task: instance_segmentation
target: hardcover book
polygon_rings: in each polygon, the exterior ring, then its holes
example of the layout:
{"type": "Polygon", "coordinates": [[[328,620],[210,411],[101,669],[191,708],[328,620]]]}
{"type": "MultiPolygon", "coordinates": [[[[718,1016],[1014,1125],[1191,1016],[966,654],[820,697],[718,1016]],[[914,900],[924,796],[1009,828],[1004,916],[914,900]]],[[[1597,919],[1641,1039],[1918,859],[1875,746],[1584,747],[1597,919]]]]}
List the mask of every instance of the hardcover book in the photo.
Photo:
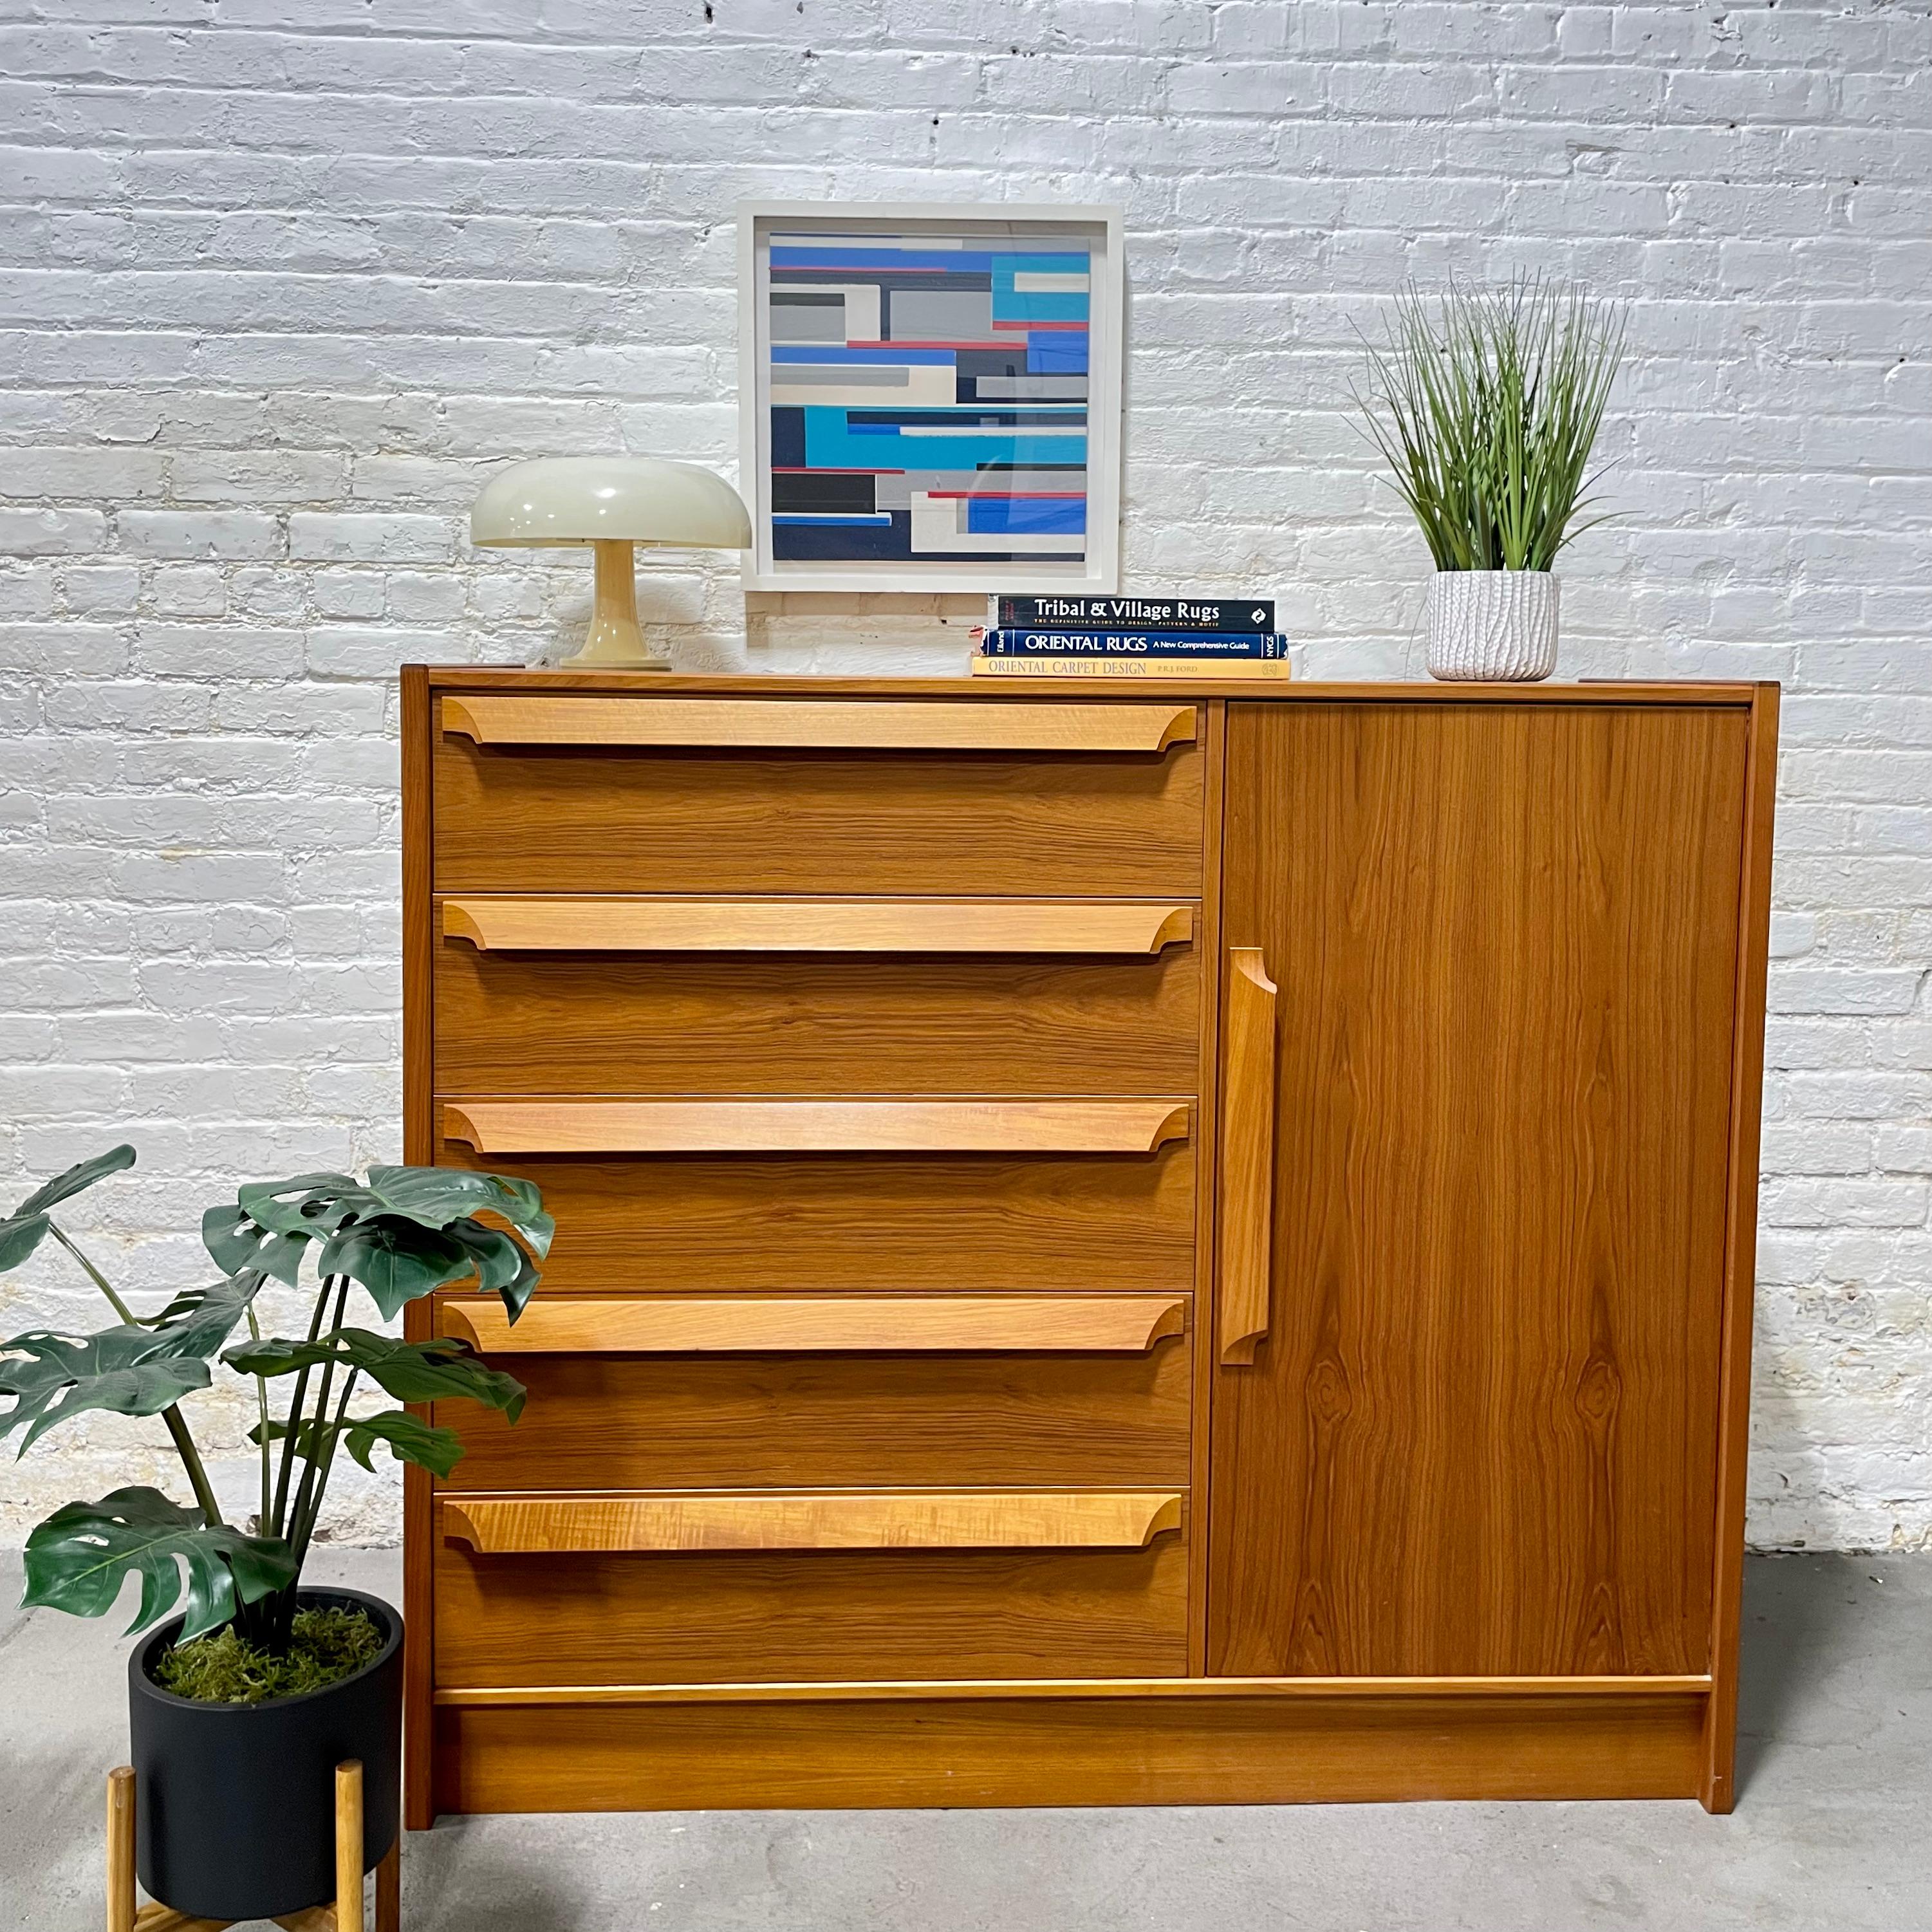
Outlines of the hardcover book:
{"type": "Polygon", "coordinates": [[[1218,661],[1238,658],[1285,659],[1289,641],[1280,633],[1202,632],[1190,634],[1140,630],[1006,628],[990,629],[982,634],[979,649],[988,657],[1115,658],[1163,657],[1218,661]]]}
{"type": "Polygon", "coordinates": [[[1175,632],[1222,633],[1268,633],[1275,629],[1275,604],[1269,598],[1217,598],[1174,596],[1146,596],[1043,594],[1030,596],[1000,596],[988,598],[988,628],[1081,628],[1114,627],[1175,632]]]}
{"type": "Polygon", "coordinates": [[[970,666],[972,675],[1055,680],[1288,680],[1293,674],[1288,658],[1180,657],[1095,657],[1002,656],[974,654],[970,666]]]}

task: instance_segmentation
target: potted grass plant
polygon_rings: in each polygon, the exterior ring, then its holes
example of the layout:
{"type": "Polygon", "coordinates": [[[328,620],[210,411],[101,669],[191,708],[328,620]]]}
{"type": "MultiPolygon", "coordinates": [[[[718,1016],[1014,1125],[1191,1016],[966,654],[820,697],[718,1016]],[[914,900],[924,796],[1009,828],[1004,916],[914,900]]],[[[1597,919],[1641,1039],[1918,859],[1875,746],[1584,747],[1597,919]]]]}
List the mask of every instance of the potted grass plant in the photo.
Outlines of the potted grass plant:
{"type": "Polygon", "coordinates": [[[1412,286],[1398,298],[1384,346],[1367,344],[1367,382],[1352,392],[1371,440],[1388,465],[1392,484],[1417,518],[1436,565],[1425,614],[1428,669],[1437,679],[1528,681],[1547,677],[1556,667],[1560,585],[1553,568],[1562,549],[1600,518],[1576,520],[1589,502],[1590,458],[1623,351],[1626,311],[1553,282],[1520,275],[1498,288],[1451,287],[1435,302],[1412,286]]]}
{"type": "Polygon", "coordinates": [[[359,1284],[386,1318],[436,1288],[468,1280],[500,1294],[513,1321],[535,1288],[554,1227],[530,1182],[457,1170],[377,1166],[365,1178],[325,1173],[247,1186],[202,1217],[202,1240],[220,1278],[176,1294],[156,1312],[139,1314],[60,1223],[56,1208],[136,1160],[122,1145],[50,1180],[0,1223],[0,1274],[17,1268],[46,1242],[62,1249],[112,1307],[115,1323],[89,1334],[41,1328],[0,1342],[0,1439],[20,1431],[21,1454],[51,1430],[92,1412],[158,1418],[178,1458],[191,1502],[137,1484],[59,1508],[27,1538],[24,1602],[94,1617],[108,1612],[130,1579],[140,1586],[132,1630],[150,1633],[130,1657],[130,1736],[138,1795],[137,1872],[149,1894],[190,1921],[285,1918],[335,1896],[334,1826],[329,1797],[336,1764],[352,1757],[364,1766],[364,1871],[387,1853],[398,1831],[403,1621],[394,1608],[363,1592],[302,1585],[338,1450],[369,1468],[376,1449],[446,1475],[462,1454],[458,1436],[404,1406],[460,1397],[518,1416],[525,1391],[450,1337],[413,1342],[348,1322],[351,1288],[359,1284]],[[253,1382],[260,1494],[251,1522],[227,1520],[181,1404],[211,1384],[216,1360],[253,1382]],[[289,1339],[263,1334],[256,1300],[271,1282],[301,1289],[307,1267],[310,1311],[304,1334],[289,1339]],[[356,1399],[371,1389],[389,1400],[372,1411],[356,1399]]]}

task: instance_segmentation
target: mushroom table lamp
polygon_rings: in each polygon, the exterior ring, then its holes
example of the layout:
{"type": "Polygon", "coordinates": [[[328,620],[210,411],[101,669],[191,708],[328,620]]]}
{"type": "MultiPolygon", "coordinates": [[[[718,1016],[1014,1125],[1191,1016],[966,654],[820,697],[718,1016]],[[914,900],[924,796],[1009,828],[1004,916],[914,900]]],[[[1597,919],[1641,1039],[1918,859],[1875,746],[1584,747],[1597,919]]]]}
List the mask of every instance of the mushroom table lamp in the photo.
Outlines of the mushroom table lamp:
{"type": "Polygon", "coordinates": [[[640,544],[668,548],[746,549],[752,542],[748,517],[737,492],[721,478],[695,464],[633,455],[534,459],[514,464],[491,478],[478,496],[471,514],[471,541],[480,547],[529,547],[590,544],[594,557],[594,606],[590,629],[580,648],[562,661],[571,666],[667,670],[669,660],[645,643],[637,617],[633,546],[640,544]]]}

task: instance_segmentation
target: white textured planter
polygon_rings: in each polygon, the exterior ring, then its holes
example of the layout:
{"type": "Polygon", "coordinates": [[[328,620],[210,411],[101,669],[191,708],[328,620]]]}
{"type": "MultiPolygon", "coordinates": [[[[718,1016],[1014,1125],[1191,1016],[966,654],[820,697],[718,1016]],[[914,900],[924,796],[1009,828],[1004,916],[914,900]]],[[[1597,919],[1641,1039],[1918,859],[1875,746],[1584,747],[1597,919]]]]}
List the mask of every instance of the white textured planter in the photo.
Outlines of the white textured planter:
{"type": "Polygon", "coordinates": [[[1428,670],[1436,679],[1454,681],[1535,681],[1550,676],[1556,662],[1559,580],[1549,572],[1472,571],[1438,572],[1430,583],[1425,616],[1428,670]]]}

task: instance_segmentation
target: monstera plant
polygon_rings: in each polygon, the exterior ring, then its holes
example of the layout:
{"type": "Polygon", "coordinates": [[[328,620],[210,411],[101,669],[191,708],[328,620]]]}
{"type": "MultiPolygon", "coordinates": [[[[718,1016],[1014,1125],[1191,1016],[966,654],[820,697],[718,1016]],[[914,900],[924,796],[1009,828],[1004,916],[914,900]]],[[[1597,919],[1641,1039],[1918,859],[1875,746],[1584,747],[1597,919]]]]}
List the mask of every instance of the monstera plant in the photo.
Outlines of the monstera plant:
{"type": "Polygon", "coordinates": [[[56,1218],[61,1204],[136,1161],[125,1144],[73,1167],[33,1193],[0,1224],[0,1274],[16,1268],[49,1240],[64,1251],[110,1304],[116,1322],[89,1335],[42,1328],[0,1343],[0,1440],[19,1431],[21,1453],[58,1425],[92,1411],[160,1418],[178,1454],[193,1500],[185,1504],[150,1486],[131,1486],[59,1508],[27,1538],[25,1602],[94,1617],[109,1611],[130,1576],[141,1584],[134,1631],[169,1615],[185,1593],[180,1644],[232,1624],[239,1638],[272,1655],[288,1647],[302,1568],[315,1534],[338,1449],[368,1468],[375,1448],[446,1475],[462,1453],[458,1436],[399,1405],[467,1397],[517,1418],[525,1391],[451,1337],[413,1342],[346,1323],[351,1285],[361,1284],[386,1318],[436,1288],[470,1280],[500,1294],[514,1321],[535,1287],[554,1228],[535,1186],[519,1179],[448,1169],[376,1166],[362,1180],[336,1173],[252,1184],[203,1216],[202,1238],[220,1279],[178,1294],[156,1313],[138,1314],[56,1218]],[[226,1520],[180,1405],[211,1383],[216,1359],[254,1383],[260,1497],[252,1526],[226,1520]],[[270,1282],[298,1287],[311,1262],[313,1309],[303,1335],[282,1338],[262,1334],[256,1298],[270,1282]],[[351,1403],[371,1384],[397,1406],[356,1412],[351,1403]]]}

